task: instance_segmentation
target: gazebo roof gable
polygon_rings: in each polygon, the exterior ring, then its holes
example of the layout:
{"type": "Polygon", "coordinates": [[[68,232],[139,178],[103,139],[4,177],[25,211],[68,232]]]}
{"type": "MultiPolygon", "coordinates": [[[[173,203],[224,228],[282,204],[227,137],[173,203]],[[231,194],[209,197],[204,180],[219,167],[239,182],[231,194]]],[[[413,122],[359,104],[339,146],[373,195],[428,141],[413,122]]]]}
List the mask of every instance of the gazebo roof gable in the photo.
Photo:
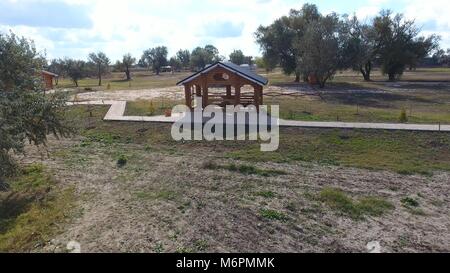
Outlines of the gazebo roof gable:
{"type": "Polygon", "coordinates": [[[237,74],[237,75],[257,84],[261,86],[267,85],[268,81],[266,78],[254,73],[248,69],[232,63],[217,62],[213,64],[208,66],[203,69],[184,79],[177,83],[177,85],[182,85],[186,83],[190,82],[204,74],[209,72],[217,67],[220,67],[233,73],[237,74]]]}

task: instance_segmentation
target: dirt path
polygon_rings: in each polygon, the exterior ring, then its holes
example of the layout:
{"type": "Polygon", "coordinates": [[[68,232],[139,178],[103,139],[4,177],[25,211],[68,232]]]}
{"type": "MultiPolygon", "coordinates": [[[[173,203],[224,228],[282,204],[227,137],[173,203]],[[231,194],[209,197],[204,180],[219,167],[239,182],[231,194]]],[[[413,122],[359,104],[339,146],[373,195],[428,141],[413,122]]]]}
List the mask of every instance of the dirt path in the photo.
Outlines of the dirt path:
{"type": "MultiPolygon", "coordinates": [[[[365,252],[367,243],[375,240],[381,242],[382,252],[393,252],[450,251],[450,214],[450,177],[448,173],[440,173],[431,177],[421,176],[404,176],[388,172],[378,172],[349,168],[298,163],[292,164],[265,163],[255,164],[259,168],[286,171],[286,175],[265,177],[221,170],[209,170],[204,167],[204,162],[215,161],[219,164],[226,164],[233,161],[213,158],[207,151],[199,149],[186,154],[169,151],[143,150],[142,146],[130,144],[107,146],[100,145],[80,146],[79,140],[67,141],[52,140],[49,146],[52,157],[43,159],[64,187],[75,187],[79,199],[77,215],[63,233],[50,242],[43,250],[60,252],[71,239],[80,242],[82,252],[294,252],[344,252],[348,251],[365,252]],[[353,220],[312,199],[323,187],[338,187],[354,197],[373,195],[384,198],[394,204],[395,209],[381,217],[369,217],[365,220],[353,220]],[[412,196],[421,202],[420,213],[413,213],[402,205],[400,200],[407,196],[412,196]],[[285,220],[266,219],[260,215],[263,208],[281,212],[286,216],[285,220]],[[124,168],[117,168],[115,159],[120,152],[127,152],[129,160],[124,168]],[[259,193],[269,191],[274,194],[265,198],[259,193]]],[[[42,160],[40,155],[30,148],[24,161],[33,162],[42,160]]]]}

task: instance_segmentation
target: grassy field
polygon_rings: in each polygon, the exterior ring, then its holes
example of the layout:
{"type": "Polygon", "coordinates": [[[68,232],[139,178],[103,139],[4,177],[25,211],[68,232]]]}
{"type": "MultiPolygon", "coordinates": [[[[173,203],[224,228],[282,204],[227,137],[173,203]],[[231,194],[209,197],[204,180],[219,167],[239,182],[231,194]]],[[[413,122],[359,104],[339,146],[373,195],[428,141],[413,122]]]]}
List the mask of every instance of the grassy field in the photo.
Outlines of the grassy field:
{"type": "MultiPolygon", "coordinates": [[[[149,145],[152,149],[175,150],[181,152],[197,148],[202,149],[216,149],[226,158],[242,160],[252,162],[281,162],[304,161],[324,164],[339,165],[379,170],[389,170],[404,174],[420,173],[427,174],[441,170],[450,171],[450,139],[447,133],[365,130],[317,129],[287,128],[280,128],[280,147],[278,151],[271,153],[259,152],[259,142],[207,142],[179,143],[171,140],[170,131],[170,125],[160,124],[101,122],[101,118],[106,114],[107,107],[94,107],[94,119],[89,127],[95,127],[95,129],[87,130],[82,129],[83,135],[94,140],[103,139],[107,141],[114,141],[135,143],[141,145],[149,145]]],[[[88,127],[88,114],[84,106],[69,109],[70,114],[79,125],[88,127]],[[84,124],[79,122],[81,116],[84,124]]]]}
{"type": "MultiPolygon", "coordinates": [[[[380,122],[388,122],[392,123],[405,122],[401,117],[402,112],[405,112],[407,118],[406,122],[411,123],[450,124],[450,80],[450,69],[442,68],[438,69],[422,69],[412,72],[406,72],[402,81],[392,83],[384,81],[379,72],[374,72],[374,82],[364,82],[358,74],[348,71],[338,75],[325,89],[309,90],[310,96],[265,96],[264,100],[265,104],[275,104],[280,105],[280,117],[286,119],[312,121],[380,122]],[[432,78],[440,82],[431,82],[432,78]]],[[[184,101],[174,101],[167,98],[159,98],[151,101],[146,100],[130,101],[127,105],[126,115],[158,115],[163,114],[165,110],[184,101]]],[[[284,75],[278,71],[267,75],[270,80],[270,85],[266,89],[269,95],[274,90],[285,89],[289,92],[303,91],[311,89],[306,83],[292,83],[292,77],[284,75]]],[[[173,86],[175,82],[185,75],[142,76],[139,80],[140,87],[145,88],[173,86]]],[[[113,89],[128,88],[125,86],[113,86],[113,89]]]]}
{"type": "MultiPolygon", "coordinates": [[[[173,86],[180,80],[192,74],[191,72],[184,72],[172,74],[170,73],[163,73],[156,75],[150,72],[133,72],[133,81],[126,81],[124,73],[113,72],[104,77],[102,81],[102,86],[98,86],[98,79],[94,78],[87,78],[79,81],[79,89],[90,88],[94,90],[107,90],[109,85],[109,90],[132,90],[156,88],[169,87],[173,86]]],[[[402,78],[403,81],[437,81],[450,82],[450,68],[422,68],[415,71],[406,71],[402,78]]],[[[331,82],[331,84],[336,83],[352,83],[367,87],[377,87],[377,83],[386,82],[386,77],[382,75],[379,70],[374,70],[372,77],[373,82],[369,83],[364,82],[360,74],[352,71],[348,71],[338,72],[331,82]]],[[[282,74],[280,70],[276,69],[275,71],[268,73],[261,71],[257,72],[269,79],[269,85],[296,85],[293,81],[293,76],[289,76],[282,74]]],[[[63,78],[59,80],[58,88],[76,88],[74,83],[68,78],[63,78]]]]}
{"type": "Polygon", "coordinates": [[[95,107],[91,119],[84,106],[70,107],[67,114],[79,127],[79,137],[61,142],[53,139],[49,145],[51,158],[42,163],[51,165],[56,177],[77,188],[82,212],[46,249],[54,249],[75,238],[81,243],[82,251],[208,252],[227,251],[326,252],[364,252],[367,242],[379,239],[385,251],[447,251],[450,238],[437,227],[449,224],[448,209],[448,172],[450,168],[450,139],[446,133],[428,133],[352,130],[282,129],[280,147],[277,152],[260,153],[258,142],[174,142],[170,136],[170,125],[146,123],[105,122],[101,120],[108,107],[95,107]]]}
{"type": "MultiPolygon", "coordinates": [[[[66,108],[67,120],[78,129],[74,138],[59,140],[50,138],[47,157],[28,146],[26,156],[18,156],[19,162],[24,162],[21,173],[9,179],[10,191],[0,193],[0,252],[35,251],[65,252],[68,241],[76,240],[85,252],[366,252],[366,243],[379,239],[384,252],[449,252],[450,235],[441,228],[450,225],[449,208],[450,138],[448,133],[370,130],[280,128],[280,148],[274,152],[260,152],[260,141],[176,142],[170,137],[170,124],[121,122],[106,122],[102,119],[108,110],[107,106],[77,106],[66,108]]],[[[415,72],[407,72],[405,78],[412,82],[389,83],[381,81],[366,83],[348,72],[337,75],[334,82],[322,92],[322,100],[313,96],[299,98],[265,97],[266,102],[280,104],[282,118],[309,120],[337,120],[387,122],[398,122],[401,110],[405,108],[410,122],[450,123],[450,94],[445,84],[413,82],[418,78],[443,80],[450,72],[445,69],[428,69],[415,72]]],[[[151,101],[138,100],[127,104],[126,115],[159,115],[179,101],[156,99],[151,101]]],[[[128,88],[146,88],[172,86],[181,75],[143,75],[128,88]]],[[[270,73],[273,88],[303,88],[279,73],[270,73]]],[[[127,88],[128,83],[116,81],[120,74],[110,80],[111,90],[127,88]]],[[[96,80],[87,80],[83,84],[94,86],[96,80]]]]}
{"type": "MultiPolygon", "coordinates": [[[[174,74],[166,73],[161,73],[159,76],[149,72],[137,72],[133,74],[133,81],[126,81],[123,73],[112,73],[106,76],[102,80],[102,86],[98,86],[98,79],[94,78],[88,78],[80,80],[78,89],[82,90],[88,88],[95,91],[102,90],[133,90],[168,87],[174,86],[181,79],[188,76],[191,73],[178,73],[174,74]]],[[[76,89],[75,83],[68,78],[64,78],[59,81],[57,88],[76,89]]]]}

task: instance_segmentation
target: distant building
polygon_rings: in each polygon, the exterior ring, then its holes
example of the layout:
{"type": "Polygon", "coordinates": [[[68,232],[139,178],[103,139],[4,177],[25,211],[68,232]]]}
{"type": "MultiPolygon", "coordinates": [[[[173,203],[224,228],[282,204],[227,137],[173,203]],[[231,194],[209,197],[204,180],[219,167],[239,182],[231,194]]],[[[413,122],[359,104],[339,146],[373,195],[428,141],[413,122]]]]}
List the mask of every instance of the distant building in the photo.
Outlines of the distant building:
{"type": "Polygon", "coordinates": [[[161,72],[172,72],[172,67],[170,66],[165,66],[161,67],[161,72]]]}
{"type": "Polygon", "coordinates": [[[240,66],[243,68],[247,69],[251,71],[255,71],[257,70],[257,66],[254,64],[248,65],[250,64],[241,64],[240,66]]]}
{"type": "Polygon", "coordinates": [[[56,74],[48,71],[42,70],[41,72],[42,78],[44,82],[45,89],[48,90],[53,89],[54,87],[54,79],[58,77],[60,77],[56,74]]]}

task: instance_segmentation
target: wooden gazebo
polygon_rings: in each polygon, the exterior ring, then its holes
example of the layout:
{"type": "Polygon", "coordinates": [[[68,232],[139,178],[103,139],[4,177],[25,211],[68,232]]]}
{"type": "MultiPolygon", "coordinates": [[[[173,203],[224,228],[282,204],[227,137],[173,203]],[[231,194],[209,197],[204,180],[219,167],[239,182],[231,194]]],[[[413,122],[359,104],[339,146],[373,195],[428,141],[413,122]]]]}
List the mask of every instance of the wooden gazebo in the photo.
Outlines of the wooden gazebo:
{"type": "Polygon", "coordinates": [[[178,82],[177,85],[184,85],[185,91],[186,106],[192,109],[195,96],[202,96],[202,109],[209,105],[215,105],[223,107],[227,105],[254,105],[259,109],[263,102],[263,87],[269,83],[267,79],[253,72],[248,67],[242,67],[232,63],[218,62],[204,68],[204,69],[178,82]],[[209,92],[209,88],[225,88],[225,93],[209,92]],[[254,90],[251,92],[241,92],[242,87],[248,85],[254,90]]]}

